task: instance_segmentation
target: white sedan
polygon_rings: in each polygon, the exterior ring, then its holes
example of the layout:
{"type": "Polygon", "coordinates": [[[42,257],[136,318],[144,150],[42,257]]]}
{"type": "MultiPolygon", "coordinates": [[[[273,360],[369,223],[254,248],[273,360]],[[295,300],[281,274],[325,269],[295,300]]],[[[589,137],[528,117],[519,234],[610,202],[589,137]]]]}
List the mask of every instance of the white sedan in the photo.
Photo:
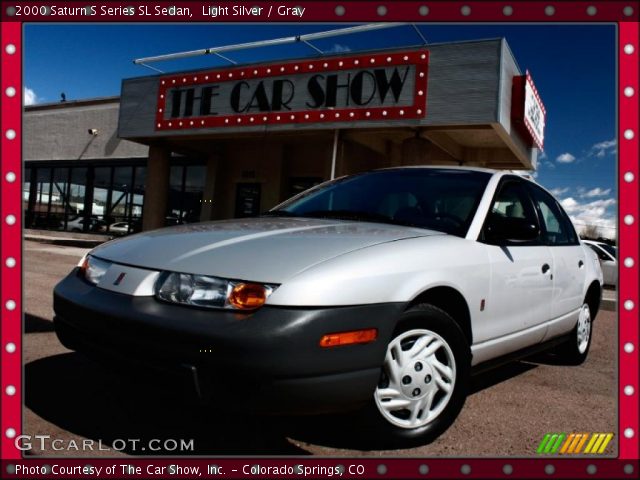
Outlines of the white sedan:
{"type": "Polygon", "coordinates": [[[603,273],[604,284],[613,286],[617,285],[618,270],[617,257],[617,248],[606,243],[602,242],[587,240],[582,240],[582,242],[591,248],[596,254],[599,259],[603,273]]]}
{"type": "Polygon", "coordinates": [[[603,279],[597,256],[580,241],[570,220],[554,197],[534,182],[513,174],[482,169],[441,167],[405,167],[367,172],[327,182],[304,192],[259,217],[176,226],[111,241],[96,248],[54,289],[55,329],[63,345],[106,361],[157,367],[186,375],[198,394],[230,408],[281,413],[312,413],[360,409],[367,425],[387,447],[430,442],[448,428],[462,409],[472,373],[497,363],[550,348],[569,365],[583,363],[590,348],[593,321],[599,309],[603,279]]]}

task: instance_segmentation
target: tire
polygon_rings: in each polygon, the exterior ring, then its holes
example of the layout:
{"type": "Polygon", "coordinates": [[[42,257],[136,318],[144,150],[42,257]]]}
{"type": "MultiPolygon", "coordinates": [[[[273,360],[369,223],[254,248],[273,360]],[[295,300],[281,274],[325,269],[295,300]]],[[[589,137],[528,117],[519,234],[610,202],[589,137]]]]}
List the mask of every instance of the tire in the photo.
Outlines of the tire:
{"type": "Polygon", "coordinates": [[[373,430],[371,438],[375,443],[375,448],[405,448],[431,442],[445,431],[457,417],[465,402],[469,380],[471,355],[469,343],[459,326],[446,312],[429,304],[420,304],[403,313],[388,345],[380,380],[371,403],[364,411],[365,430],[373,430]]]}
{"type": "Polygon", "coordinates": [[[556,352],[562,359],[566,363],[570,365],[579,365],[585,362],[588,355],[592,338],[592,324],[593,314],[588,304],[586,302],[582,305],[576,325],[571,332],[569,341],[560,345],[556,352]]]}

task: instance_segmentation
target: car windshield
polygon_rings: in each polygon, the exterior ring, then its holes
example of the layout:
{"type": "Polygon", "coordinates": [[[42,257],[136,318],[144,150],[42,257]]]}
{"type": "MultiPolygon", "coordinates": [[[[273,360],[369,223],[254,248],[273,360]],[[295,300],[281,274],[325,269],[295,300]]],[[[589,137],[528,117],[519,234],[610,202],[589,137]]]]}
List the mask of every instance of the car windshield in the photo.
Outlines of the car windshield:
{"type": "Polygon", "coordinates": [[[346,177],[319,185],[284,203],[278,208],[265,213],[270,216],[291,216],[340,219],[394,224],[436,230],[459,236],[465,235],[491,174],[486,172],[449,169],[424,168],[408,168],[404,169],[382,170],[346,177]]]}
{"type": "Polygon", "coordinates": [[[614,247],[610,245],[602,243],[599,243],[598,246],[600,247],[608,253],[614,258],[616,258],[616,247],[614,247]]]}

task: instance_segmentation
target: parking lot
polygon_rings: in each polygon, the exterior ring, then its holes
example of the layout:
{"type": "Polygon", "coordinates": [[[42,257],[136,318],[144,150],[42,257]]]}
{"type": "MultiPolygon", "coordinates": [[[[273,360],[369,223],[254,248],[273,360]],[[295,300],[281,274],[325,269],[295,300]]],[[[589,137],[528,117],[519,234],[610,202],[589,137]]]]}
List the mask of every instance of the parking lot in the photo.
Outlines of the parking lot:
{"type": "MultiPolygon", "coordinates": [[[[611,311],[601,311],[596,321],[590,356],[584,365],[577,367],[557,365],[549,354],[514,363],[474,378],[471,393],[460,416],[451,428],[433,443],[415,449],[390,452],[369,451],[364,436],[353,430],[348,415],[301,418],[259,417],[217,410],[194,404],[181,396],[177,389],[158,378],[139,375],[123,376],[64,348],[58,341],[53,330],[52,290],[57,281],[69,272],[87,250],[25,241],[24,249],[24,381],[25,397],[23,433],[29,435],[49,435],[67,443],[73,440],[79,444],[86,439],[102,442],[103,450],[43,450],[35,442],[29,455],[112,456],[132,454],[145,455],[150,453],[139,449],[105,449],[116,439],[193,439],[194,451],[157,451],[156,454],[239,455],[315,455],[338,456],[376,455],[445,456],[532,456],[543,437],[548,432],[617,432],[617,338],[616,315],[611,311]]],[[[607,454],[616,455],[615,440],[607,449],[607,454]]]]}

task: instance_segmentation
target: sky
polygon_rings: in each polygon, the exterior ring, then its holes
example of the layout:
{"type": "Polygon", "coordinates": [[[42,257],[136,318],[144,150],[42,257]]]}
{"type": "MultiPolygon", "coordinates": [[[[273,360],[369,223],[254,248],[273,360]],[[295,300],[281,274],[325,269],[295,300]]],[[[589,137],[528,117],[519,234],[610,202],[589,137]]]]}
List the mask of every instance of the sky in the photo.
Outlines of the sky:
{"type": "MultiPolygon", "coordinates": [[[[501,24],[470,25],[419,24],[419,29],[429,43],[505,37],[522,71],[530,70],[546,109],[545,148],[534,176],[537,182],[552,191],[561,202],[579,231],[586,225],[599,225],[601,235],[614,239],[617,207],[616,194],[616,25],[572,25],[550,24],[515,25],[501,24]]],[[[324,31],[349,26],[330,24],[283,25],[135,24],[26,24],[24,31],[24,104],[58,102],[63,91],[69,100],[119,95],[121,79],[154,74],[153,70],[131,63],[135,58],[324,31]]],[[[423,41],[410,25],[314,41],[315,46],[328,53],[348,52],[419,44],[423,41]]],[[[227,55],[239,64],[318,55],[315,51],[300,43],[232,52],[227,55]]],[[[226,61],[212,55],[152,64],[165,72],[229,65],[226,61]]]]}

